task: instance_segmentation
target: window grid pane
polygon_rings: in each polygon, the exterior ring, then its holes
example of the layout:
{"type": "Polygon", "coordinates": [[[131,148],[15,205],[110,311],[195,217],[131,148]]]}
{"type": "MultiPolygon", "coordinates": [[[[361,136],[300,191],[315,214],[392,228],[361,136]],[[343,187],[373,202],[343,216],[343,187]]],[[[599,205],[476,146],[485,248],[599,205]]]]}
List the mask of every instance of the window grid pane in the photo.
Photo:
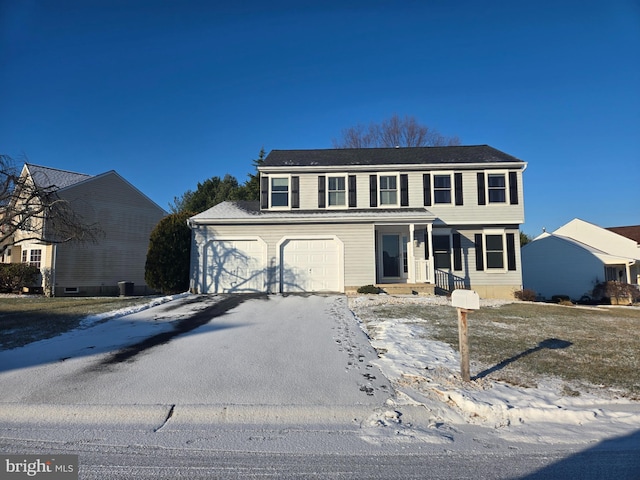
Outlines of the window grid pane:
{"type": "Polygon", "coordinates": [[[504,268],[504,258],[503,239],[502,235],[486,235],[486,248],[487,268],[493,268],[500,269],[504,268]]]}
{"type": "Polygon", "coordinates": [[[434,175],[434,203],[439,204],[451,204],[451,179],[450,175],[434,175]]]}
{"type": "Polygon", "coordinates": [[[397,205],[397,180],[396,176],[380,176],[380,205],[397,205]]]}
{"type": "Polygon", "coordinates": [[[328,177],[328,202],[329,206],[344,206],[346,203],[346,198],[345,177],[328,177]]]}
{"type": "Polygon", "coordinates": [[[489,203],[506,203],[506,180],[504,174],[489,174],[487,179],[489,203]]]}
{"type": "Polygon", "coordinates": [[[281,177],[280,178],[276,177],[271,179],[271,206],[276,207],[288,207],[288,189],[289,179],[281,177]]]}

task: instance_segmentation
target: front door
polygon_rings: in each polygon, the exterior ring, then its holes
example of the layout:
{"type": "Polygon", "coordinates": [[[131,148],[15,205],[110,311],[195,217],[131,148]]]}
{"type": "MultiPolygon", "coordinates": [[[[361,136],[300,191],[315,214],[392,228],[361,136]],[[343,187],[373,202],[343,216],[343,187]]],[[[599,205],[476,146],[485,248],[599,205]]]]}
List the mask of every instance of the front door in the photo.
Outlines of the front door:
{"type": "Polygon", "coordinates": [[[388,282],[399,281],[407,278],[408,269],[407,244],[407,237],[400,234],[382,234],[380,238],[380,243],[381,247],[380,251],[381,255],[380,261],[381,269],[381,282],[388,282]]]}

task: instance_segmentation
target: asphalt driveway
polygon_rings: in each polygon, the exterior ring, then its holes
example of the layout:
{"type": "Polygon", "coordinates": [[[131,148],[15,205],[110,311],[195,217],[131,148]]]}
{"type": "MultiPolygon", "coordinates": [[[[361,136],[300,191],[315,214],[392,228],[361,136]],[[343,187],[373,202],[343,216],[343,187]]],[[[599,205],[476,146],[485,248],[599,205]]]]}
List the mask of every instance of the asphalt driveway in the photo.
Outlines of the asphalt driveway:
{"type": "Polygon", "coordinates": [[[347,306],[346,297],[337,295],[274,296],[189,296],[145,311],[8,352],[1,352],[0,362],[21,357],[34,359],[40,355],[42,360],[2,369],[0,373],[0,403],[75,405],[264,405],[320,407],[358,405],[380,406],[391,396],[391,386],[377,368],[368,362],[377,356],[347,306]],[[61,346],[70,353],[64,356],[47,352],[61,352],[61,346]]]}

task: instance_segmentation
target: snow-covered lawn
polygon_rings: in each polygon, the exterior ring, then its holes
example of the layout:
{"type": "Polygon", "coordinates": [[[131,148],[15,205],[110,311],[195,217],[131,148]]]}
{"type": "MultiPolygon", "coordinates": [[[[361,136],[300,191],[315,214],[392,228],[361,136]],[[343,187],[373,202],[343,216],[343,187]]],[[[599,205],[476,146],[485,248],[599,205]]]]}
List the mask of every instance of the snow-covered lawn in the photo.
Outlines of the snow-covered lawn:
{"type": "MultiPolygon", "coordinates": [[[[578,396],[564,396],[562,389],[563,382],[555,378],[538,378],[536,388],[525,388],[483,378],[466,383],[460,380],[460,360],[457,350],[448,344],[425,338],[425,325],[418,324],[415,318],[378,318],[375,313],[376,307],[391,303],[395,304],[448,305],[446,297],[410,297],[380,295],[350,297],[349,304],[380,355],[374,362],[391,381],[396,390],[395,405],[401,410],[403,405],[422,405],[433,414],[433,423],[453,425],[463,423],[480,425],[493,428],[502,438],[517,441],[547,443],[589,443],[634,432],[640,427],[640,402],[583,392],[578,396]]],[[[498,305],[500,301],[482,301],[481,308],[498,305]]]]}

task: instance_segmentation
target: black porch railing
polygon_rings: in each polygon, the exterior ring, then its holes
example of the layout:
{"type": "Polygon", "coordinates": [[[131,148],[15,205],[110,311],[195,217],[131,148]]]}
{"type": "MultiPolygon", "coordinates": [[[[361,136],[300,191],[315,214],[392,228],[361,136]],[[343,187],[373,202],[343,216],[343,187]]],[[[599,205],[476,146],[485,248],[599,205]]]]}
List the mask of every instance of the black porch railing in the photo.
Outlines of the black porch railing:
{"type": "Polygon", "coordinates": [[[470,285],[469,280],[446,271],[435,269],[435,277],[436,293],[447,294],[452,292],[457,289],[470,289],[470,285]]]}

